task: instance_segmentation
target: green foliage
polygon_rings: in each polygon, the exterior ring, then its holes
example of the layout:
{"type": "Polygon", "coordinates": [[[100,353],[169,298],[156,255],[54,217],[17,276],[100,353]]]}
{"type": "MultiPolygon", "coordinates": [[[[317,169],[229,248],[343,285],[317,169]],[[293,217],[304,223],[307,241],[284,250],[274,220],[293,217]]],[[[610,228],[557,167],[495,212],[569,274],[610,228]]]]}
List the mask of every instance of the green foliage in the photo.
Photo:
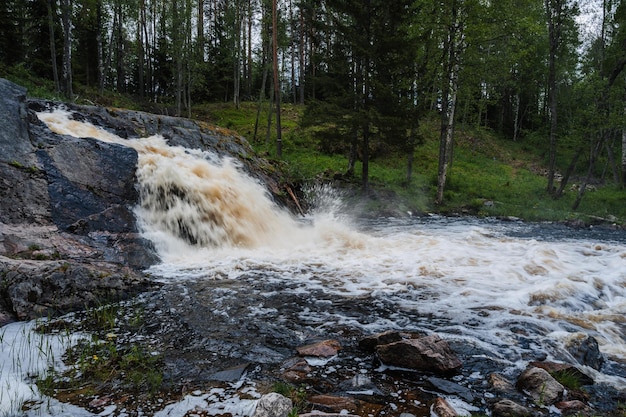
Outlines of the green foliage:
{"type": "Polygon", "coordinates": [[[114,337],[111,335],[103,339],[94,336],[89,340],[82,341],[67,351],[65,360],[67,364],[71,364],[72,368],[63,374],[64,379],[68,378],[75,383],[79,381],[86,382],[97,387],[104,383],[121,385],[131,392],[141,392],[153,395],[158,391],[162,383],[163,377],[161,370],[161,357],[148,352],[145,347],[135,344],[122,348],[117,346],[114,337]]]}
{"type": "Polygon", "coordinates": [[[272,384],[272,391],[282,395],[292,400],[293,408],[290,412],[288,416],[296,416],[306,411],[307,403],[306,399],[307,395],[305,386],[296,387],[290,384],[280,381],[272,384]]]}
{"type": "Polygon", "coordinates": [[[570,390],[578,390],[582,387],[582,383],[580,379],[580,375],[576,371],[570,370],[564,370],[566,371],[556,372],[552,373],[552,375],[559,383],[565,387],[570,390]]]}
{"type": "Polygon", "coordinates": [[[63,358],[66,368],[61,373],[50,370],[36,381],[38,387],[45,395],[54,396],[61,390],[66,393],[79,392],[85,395],[96,395],[103,390],[108,391],[119,389],[139,395],[153,396],[159,391],[163,383],[162,356],[155,352],[151,352],[148,346],[135,342],[120,343],[117,333],[122,325],[131,329],[139,327],[144,319],[141,307],[135,306],[123,308],[118,304],[106,304],[85,311],[78,321],[48,321],[37,329],[41,332],[64,331],[69,333],[81,329],[89,332],[90,336],[81,340],[67,350],[63,358]]]}

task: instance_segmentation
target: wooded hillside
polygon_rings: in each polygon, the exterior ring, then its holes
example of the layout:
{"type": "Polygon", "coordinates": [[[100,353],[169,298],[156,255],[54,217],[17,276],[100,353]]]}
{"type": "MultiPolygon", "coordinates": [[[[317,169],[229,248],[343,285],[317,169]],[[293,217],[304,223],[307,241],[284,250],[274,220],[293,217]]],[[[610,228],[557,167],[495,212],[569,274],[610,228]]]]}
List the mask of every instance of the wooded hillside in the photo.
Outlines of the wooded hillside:
{"type": "Polygon", "coordinates": [[[626,0],[579,2],[572,0],[315,0],[4,0],[0,5],[0,75],[21,71],[50,81],[57,91],[71,101],[76,98],[77,86],[132,96],[143,102],[167,105],[178,115],[191,116],[192,105],[204,102],[230,102],[237,108],[242,101],[269,100],[274,104],[273,120],[276,156],[281,157],[281,101],[306,106],[301,121],[303,127],[313,127],[321,150],[330,153],[340,152],[348,156],[347,173],[353,173],[358,160],[363,190],[369,189],[369,160],[383,149],[406,157],[407,184],[412,179],[414,150],[421,144],[420,123],[437,116],[440,128],[436,202],[442,203],[454,152],[455,130],[459,125],[488,128],[515,143],[538,137],[546,144],[544,157],[547,168],[546,194],[559,199],[574,174],[579,180],[577,208],[589,183],[626,184],[626,0]]]}

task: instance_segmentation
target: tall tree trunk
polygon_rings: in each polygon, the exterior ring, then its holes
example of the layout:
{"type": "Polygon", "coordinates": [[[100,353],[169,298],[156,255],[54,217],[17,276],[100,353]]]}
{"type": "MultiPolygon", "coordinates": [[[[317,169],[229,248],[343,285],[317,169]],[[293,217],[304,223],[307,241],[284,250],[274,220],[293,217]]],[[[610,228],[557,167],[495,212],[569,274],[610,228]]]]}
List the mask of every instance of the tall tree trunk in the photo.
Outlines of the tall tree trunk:
{"type": "Polygon", "coordinates": [[[198,0],[198,9],[197,22],[196,26],[197,32],[196,40],[197,46],[197,59],[199,64],[204,62],[204,9],[204,0],[198,0]]]}
{"type": "Polygon", "coordinates": [[[72,7],[73,5],[71,0],[61,0],[61,13],[64,36],[63,61],[62,70],[63,90],[64,95],[69,99],[73,99],[72,76],[72,7]]]}
{"type": "Polygon", "coordinates": [[[611,141],[610,146],[608,141],[605,142],[605,149],[607,153],[607,163],[611,170],[614,184],[619,184],[620,179],[619,176],[619,170],[615,158],[613,151],[615,147],[616,136],[618,132],[613,130],[611,133],[611,141]]]}
{"type": "MultiPolygon", "coordinates": [[[[257,138],[259,122],[262,106],[264,100],[265,94],[265,89],[267,80],[268,70],[264,56],[263,61],[263,73],[262,80],[257,109],[253,138],[253,142],[255,142],[257,138]]],[[[271,107],[271,102],[270,105],[271,107]]]]}
{"type": "Polygon", "coordinates": [[[48,14],[48,22],[49,30],[50,46],[53,78],[56,92],[61,92],[60,84],[59,80],[57,59],[56,52],[56,43],[54,19],[52,5],[52,0],[48,0],[47,4],[48,14]]]}
{"type": "Polygon", "coordinates": [[[513,141],[517,141],[519,135],[520,113],[520,95],[518,91],[515,95],[515,101],[514,120],[514,124],[513,141]]]}
{"type": "Polygon", "coordinates": [[[557,99],[556,68],[557,52],[559,48],[562,16],[563,0],[545,0],[545,5],[548,23],[549,46],[548,93],[550,131],[549,135],[548,176],[547,193],[553,196],[557,193],[554,186],[554,181],[556,169],[557,135],[558,122],[557,117],[557,99]]]}
{"type": "Polygon", "coordinates": [[[278,27],[278,21],[277,0],[272,0],[272,25],[273,67],[274,93],[274,97],[276,104],[276,130],[277,134],[276,145],[276,154],[278,158],[282,158],[282,143],[281,120],[281,111],[280,104],[281,100],[280,93],[280,87],[278,71],[278,33],[277,35],[278,27]]]}
{"type": "Polygon", "coordinates": [[[463,47],[464,37],[463,26],[459,14],[459,5],[456,0],[453,0],[451,9],[452,19],[448,29],[448,33],[445,48],[446,56],[444,79],[444,85],[442,89],[442,98],[441,123],[436,202],[438,204],[442,204],[445,188],[448,178],[449,165],[452,163],[452,155],[454,135],[454,123],[457,100],[458,82],[458,74],[460,67],[460,55],[463,47]]]}
{"type": "Polygon", "coordinates": [[[144,47],[145,43],[143,27],[145,26],[145,0],[140,0],[139,9],[139,18],[137,24],[138,64],[138,87],[139,96],[143,99],[145,94],[144,63],[145,56],[144,47]]]}
{"type": "Polygon", "coordinates": [[[593,141],[591,148],[588,168],[586,177],[581,183],[576,199],[572,207],[573,211],[577,210],[581,202],[587,186],[592,176],[594,166],[596,162],[597,156],[602,147],[604,140],[603,136],[601,133],[599,138],[593,141]]]}
{"type": "MultiPolygon", "coordinates": [[[[358,61],[352,63],[351,70],[351,78],[353,81],[353,111],[356,116],[361,109],[362,99],[359,92],[362,91],[362,73],[360,64],[358,61]]],[[[355,168],[358,157],[359,124],[354,120],[351,127],[351,138],[346,175],[350,177],[354,177],[355,168]]]]}
{"type": "Polygon", "coordinates": [[[117,53],[116,60],[116,84],[118,92],[125,92],[125,77],[124,54],[124,41],[123,32],[124,22],[122,4],[122,0],[116,0],[115,13],[117,16],[117,27],[115,28],[117,53]]]}
{"type": "Polygon", "coordinates": [[[555,194],[554,198],[560,198],[563,192],[569,181],[569,179],[574,171],[577,163],[580,157],[584,150],[584,147],[581,146],[576,152],[569,165],[564,175],[561,180],[561,184],[555,194]]]}
{"type": "Polygon", "coordinates": [[[299,96],[299,103],[304,106],[305,100],[304,96],[305,92],[305,84],[304,80],[305,72],[305,39],[304,16],[303,12],[301,7],[299,17],[300,21],[299,46],[299,96]]]}
{"type": "Polygon", "coordinates": [[[269,146],[271,135],[271,129],[273,116],[275,91],[273,87],[273,82],[272,85],[270,89],[269,106],[268,117],[267,122],[266,139],[265,144],[269,146]]]}
{"type": "Polygon", "coordinates": [[[409,139],[407,145],[407,161],[406,182],[407,187],[411,184],[412,178],[413,167],[416,142],[417,127],[413,124],[410,131],[409,135],[409,139]]]}
{"type": "Polygon", "coordinates": [[[297,38],[295,33],[296,31],[296,26],[294,18],[293,8],[293,4],[292,0],[289,0],[289,10],[290,32],[290,60],[291,66],[290,70],[291,85],[292,101],[294,105],[297,104],[297,97],[296,74],[296,70],[295,66],[296,58],[296,44],[297,38]]]}
{"type": "MultiPolygon", "coordinates": [[[[622,141],[621,146],[622,144],[621,165],[621,182],[622,188],[626,187],[626,126],[622,126],[622,141]]],[[[625,96],[624,115],[626,119],[626,98],[625,96]]]]}
{"type": "Polygon", "coordinates": [[[241,18],[240,1],[236,1],[234,6],[235,8],[235,37],[234,54],[233,77],[233,102],[236,109],[239,109],[240,105],[240,93],[241,71],[241,18]]]}
{"type": "Polygon", "coordinates": [[[247,62],[246,85],[246,92],[247,96],[252,97],[253,70],[252,35],[252,31],[254,16],[253,17],[254,11],[252,5],[252,0],[248,0],[247,13],[247,62]]]}
{"type": "Polygon", "coordinates": [[[103,92],[104,88],[105,77],[104,60],[103,42],[102,33],[103,29],[102,24],[102,1],[98,0],[96,7],[97,21],[97,31],[96,40],[97,44],[98,66],[98,86],[101,93],[103,92]]]}

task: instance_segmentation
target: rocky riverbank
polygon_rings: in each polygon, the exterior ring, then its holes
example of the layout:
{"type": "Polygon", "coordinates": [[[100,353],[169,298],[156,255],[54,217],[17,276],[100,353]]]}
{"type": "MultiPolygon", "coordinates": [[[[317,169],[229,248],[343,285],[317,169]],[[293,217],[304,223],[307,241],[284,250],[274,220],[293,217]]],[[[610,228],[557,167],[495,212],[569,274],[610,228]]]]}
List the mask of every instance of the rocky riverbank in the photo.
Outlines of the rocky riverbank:
{"type": "MultiPolygon", "coordinates": [[[[227,276],[157,282],[142,271],[159,261],[152,244],[142,237],[133,210],[140,200],[136,187],[137,151],[126,146],[54,134],[35,115],[60,104],[26,98],[25,89],[0,79],[0,307],[0,324],[77,311],[75,316],[49,322],[42,331],[84,332],[93,335],[70,351],[65,359],[72,373],[54,375],[39,383],[40,389],[62,401],[73,403],[100,415],[251,415],[255,408],[283,417],[288,413],[349,413],[361,416],[440,416],[486,414],[494,416],[623,415],[626,394],[588,374],[606,365],[593,337],[572,341],[568,352],[549,362],[543,347],[530,344],[523,323],[508,323],[527,353],[521,358],[505,358],[453,334],[441,335],[437,329],[451,324],[435,322],[413,311],[396,311],[396,307],[375,296],[351,297],[328,293],[322,288],[304,290],[271,269],[231,279],[227,276]],[[278,402],[262,407],[259,398],[276,390],[291,400],[289,407],[281,396],[263,397],[278,402]],[[368,325],[381,320],[391,323],[387,332],[369,331],[368,325]]],[[[253,153],[244,139],[222,129],[189,120],[130,111],[64,104],[77,120],[87,120],[126,139],[161,134],[172,144],[238,158],[249,174],[263,182],[283,206],[292,201],[273,175],[273,167],[253,153]]]]}
{"type": "Polygon", "coordinates": [[[432,332],[396,329],[370,335],[365,329],[368,322],[394,314],[387,306],[367,297],[357,299],[330,297],[322,291],[293,295],[298,284],[275,283],[255,276],[248,276],[234,280],[225,279],[189,281],[169,284],[116,307],[109,327],[94,329],[94,313],[87,312],[75,317],[75,324],[53,321],[49,327],[55,329],[77,326],[77,330],[93,332],[90,343],[78,346],[70,357],[97,356],[100,362],[57,376],[58,386],[49,393],[101,415],[250,415],[261,397],[274,392],[281,394],[269,415],[285,417],[288,412],[306,413],[349,414],[359,416],[425,416],[490,415],[495,417],[538,416],[622,416],[625,394],[589,376],[589,369],[605,365],[594,340],[590,338],[572,341],[568,352],[579,361],[575,363],[546,361],[544,352],[540,346],[529,349],[526,358],[512,363],[473,343],[432,332]],[[107,354],[113,349],[124,354],[142,349],[152,353],[153,362],[136,364],[145,376],[158,370],[160,383],[153,387],[146,378],[133,385],[125,377],[118,360],[107,363],[107,354]],[[104,370],[107,378],[97,378],[92,369],[104,370]],[[359,324],[346,323],[341,317],[355,317],[359,324]],[[287,408],[280,406],[286,398],[291,401],[287,408]],[[91,350],[95,346],[103,346],[102,350],[91,350]]]}

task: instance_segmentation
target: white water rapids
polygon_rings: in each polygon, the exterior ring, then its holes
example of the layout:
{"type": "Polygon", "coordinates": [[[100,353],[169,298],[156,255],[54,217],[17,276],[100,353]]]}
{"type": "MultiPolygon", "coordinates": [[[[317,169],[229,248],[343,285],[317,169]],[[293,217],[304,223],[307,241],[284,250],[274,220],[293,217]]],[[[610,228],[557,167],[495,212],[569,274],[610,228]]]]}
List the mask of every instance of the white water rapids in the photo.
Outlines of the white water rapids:
{"type": "MultiPolygon", "coordinates": [[[[358,226],[352,225],[336,211],[337,199],[325,199],[305,222],[297,221],[274,205],[261,185],[243,173],[233,161],[219,159],[211,153],[171,146],[160,136],[137,139],[122,139],[88,123],[71,120],[69,112],[58,110],[38,115],[56,133],[81,137],[90,137],[135,148],[139,155],[137,174],[143,203],[137,210],[145,235],[157,245],[163,262],[149,271],[160,280],[236,278],[244,274],[256,274],[261,279],[299,283],[284,290],[305,293],[315,290],[344,297],[365,297],[394,304],[399,322],[394,322],[394,315],[363,324],[353,316],[338,319],[374,332],[391,328],[424,327],[452,338],[468,340],[514,364],[528,347],[519,344],[519,332],[524,333],[529,343],[552,357],[568,339],[589,335],[597,338],[603,355],[619,364],[626,364],[626,238],[608,240],[600,238],[548,239],[515,236],[514,232],[525,224],[467,220],[399,220],[389,219],[358,226]],[[407,323],[405,312],[412,312],[411,317],[425,317],[421,323],[407,323]]],[[[589,370],[596,378],[626,389],[626,379],[589,370]]]]}

